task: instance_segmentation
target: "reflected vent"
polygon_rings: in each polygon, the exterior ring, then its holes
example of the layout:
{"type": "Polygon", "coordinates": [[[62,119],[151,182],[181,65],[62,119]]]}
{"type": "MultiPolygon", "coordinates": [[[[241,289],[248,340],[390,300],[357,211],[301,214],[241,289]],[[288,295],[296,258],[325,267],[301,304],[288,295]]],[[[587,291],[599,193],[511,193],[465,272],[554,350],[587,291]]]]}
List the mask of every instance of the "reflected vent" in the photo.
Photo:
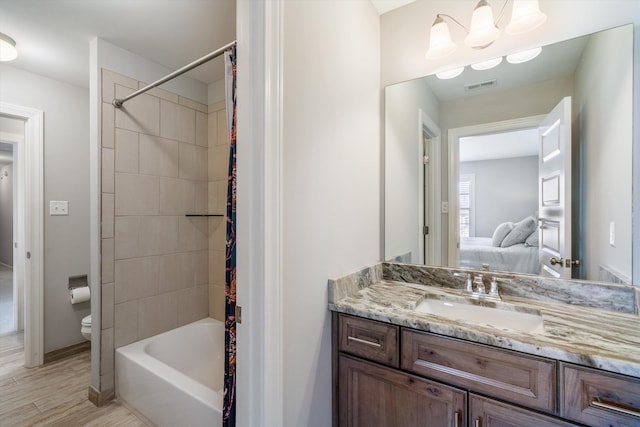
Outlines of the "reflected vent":
{"type": "Polygon", "coordinates": [[[465,91],[468,92],[474,91],[482,89],[488,89],[497,86],[497,81],[498,80],[494,79],[493,80],[483,81],[485,82],[474,83],[467,85],[464,86],[465,91]]]}

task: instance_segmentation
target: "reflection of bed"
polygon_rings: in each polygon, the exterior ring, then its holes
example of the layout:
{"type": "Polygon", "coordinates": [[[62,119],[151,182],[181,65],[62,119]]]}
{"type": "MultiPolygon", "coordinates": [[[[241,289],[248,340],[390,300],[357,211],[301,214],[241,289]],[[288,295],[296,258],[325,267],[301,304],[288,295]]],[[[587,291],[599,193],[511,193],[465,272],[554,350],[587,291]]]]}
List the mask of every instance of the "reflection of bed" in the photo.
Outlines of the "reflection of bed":
{"type": "Polygon", "coordinates": [[[507,247],[496,247],[492,245],[492,238],[478,237],[471,238],[462,238],[460,242],[460,267],[480,270],[487,269],[490,271],[501,271],[521,273],[539,274],[539,258],[537,246],[527,246],[523,243],[517,244],[507,247]]]}

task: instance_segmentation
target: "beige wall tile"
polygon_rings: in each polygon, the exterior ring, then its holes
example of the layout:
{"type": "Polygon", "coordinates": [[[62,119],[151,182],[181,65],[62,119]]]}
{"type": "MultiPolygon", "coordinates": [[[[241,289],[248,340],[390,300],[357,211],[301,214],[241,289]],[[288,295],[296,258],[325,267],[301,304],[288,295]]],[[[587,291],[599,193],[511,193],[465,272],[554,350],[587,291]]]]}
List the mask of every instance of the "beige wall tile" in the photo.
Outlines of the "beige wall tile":
{"type": "Polygon", "coordinates": [[[101,284],[113,282],[114,278],[114,239],[102,239],[101,244],[101,284]]]}
{"type": "Polygon", "coordinates": [[[138,340],[138,301],[136,300],[122,303],[116,304],[114,310],[115,315],[114,322],[114,347],[117,348],[129,344],[138,340]]]}
{"type": "Polygon", "coordinates": [[[102,375],[106,374],[110,372],[114,372],[114,332],[113,328],[101,330],[100,341],[101,341],[100,360],[100,374],[102,375]]]}
{"type": "Polygon", "coordinates": [[[211,147],[217,145],[217,113],[214,112],[207,115],[208,135],[208,146],[211,147]]]}
{"type": "Polygon", "coordinates": [[[212,150],[212,155],[210,160],[211,170],[209,174],[209,179],[213,181],[214,180],[226,180],[228,176],[229,150],[228,145],[216,145],[212,150]]]}
{"type": "Polygon", "coordinates": [[[119,216],[115,218],[115,259],[117,260],[136,257],[139,256],[139,241],[140,217],[136,216],[119,216]]]}
{"type": "Polygon", "coordinates": [[[115,199],[113,194],[103,193],[101,199],[101,238],[114,238],[114,215],[115,199]]]}
{"type": "Polygon", "coordinates": [[[217,112],[221,110],[226,110],[226,101],[222,100],[208,106],[208,112],[211,113],[217,112]]]}
{"type": "Polygon", "coordinates": [[[115,119],[115,108],[109,103],[102,103],[102,112],[101,135],[101,143],[102,147],[109,148],[114,148],[114,141],[115,119]]]}
{"type": "Polygon", "coordinates": [[[178,299],[178,292],[146,298],[139,301],[139,339],[147,338],[177,327],[178,299]]]}
{"type": "Polygon", "coordinates": [[[159,178],[153,176],[137,175],[121,173],[116,173],[115,182],[116,193],[115,198],[115,215],[157,215],[159,212],[159,178]]]}
{"type": "Polygon", "coordinates": [[[180,146],[180,153],[179,174],[180,178],[200,180],[207,180],[208,168],[207,160],[208,156],[207,148],[182,143],[180,146]]]}
{"type": "MultiPolygon", "coordinates": [[[[134,90],[138,88],[138,81],[132,78],[110,70],[102,69],[102,74],[103,78],[115,84],[129,88],[134,90]]],[[[111,102],[113,94],[109,94],[111,98],[102,99],[106,102],[111,102]]]]}
{"type": "MultiPolygon", "coordinates": [[[[146,93],[171,102],[178,103],[179,97],[177,94],[171,92],[161,88],[156,87],[147,91],[146,93]]],[[[144,82],[139,82],[139,88],[141,89],[149,84],[144,82]]]]}
{"type": "Polygon", "coordinates": [[[181,96],[179,96],[179,104],[181,105],[200,112],[207,113],[208,109],[206,105],[181,96]]]}
{"type": "Polygon", "coordinates": [[[229,138],[227,129],[226,118],[226,113],[223,111],[217,113],[217,145],[227,145],[229,142],[229,138]]]}
{"type": "Polygon", "coordinates": [[[159,259],[159,274],[158,293],[162,294],[175,291],[184,287],[183,284],[186,279],[183,274],[183,254],[178,253],[176,254],[172,254],[161,256],[159,259]]]}
{"type": "Polygon", "coordinates": [[[140,217],[139,242],[138,240],[139,256],[146,256],[172,253],[178,250],[178,216],[145,216],[140,217]]]}
{"type": "Polygon", "coordinates": [[[218,217],[216,218],[211,218],[209,221],[209,250],[219,250],[224,251],[226,248],[226,217],[218,217]]]}
{"type": "MultiPolygon", "coordinates": [[[[156,97],[146,94],[142,94],[126,102],[122,108],[116,110],[115,121],[116,127],[133,131],[145,134],[158,136],[160,133],[160,99],[156,97]]],[[[116,84],[116,94],[119,99],[125,97],[133,91],[132,90],[116,84]]]]}
{"type": "Polygon", "coordinates": [[[180,326],[199,320],[208,316],[208,305],[209,300],[208,293],[208,286],[199,286],[179,291],[178,310],[178,326],[180,326]]]}
{"type": "Polygon", "coordinates": [[[198,217],[191,218],[181,217],[179,219],[179,243],[178,250],[181,252],[188,252],[208,249],[208,223],[206,218],[198,217]]]}
{"type": "Polygon", "coordinates": [[[122,129],[116,129],[115,134],[115,171],[118,172],[139,173],[139,133],[122,129]]]}
{"type": "Polygon", "coordinates": [[[222,321],[226,320],[225,319],[225,290],[224,286],[219,286],[213,285],[209,287],[209,298],[210,302],[209,304],[210,308],[209,315],[215,319],[222,321]]]}
{"type": "Polygon", "coordinates": [[[226,281],[226,254],[224,250],[210,250],[209,253],[209,273],[210,271],[209,283],[213,285],[224,286],[226,281]]]}
{"type": "Polygon", "coordinates": [[[110,372],[110,373],[103,375],[100,376],[100,389],[101,393],[107,393],[110,391],[114,390],[114,381],[115,377],[113,372],[110,372]]]}
{"type": "Polygon", "coordinates": [[[114,193],[114,149],[102,148],[101,165],[102,172],[101,187],[101,191],[104,193],[114,193]]]}
{"type": "Polygon", "coordinates": [[[114,294],[115,292],[114,283],[106,283],[101,286],[101,328],[106,329],[113,328],[114,306],[114,294]]]}
{"type": "Polygon", "coordinates": [[[209,250],[197,251],[199,252],[192,253],[195,262],[194,271],[194,278],[196,286],[203,285],[207,285],[209,277],[208,273],[209,259],[209,250]]]}
{"type": "Polygon", "coordinates": [[[200,206],[200,204],[196,204],[196,192],[197,184],[195,181],[172,178],[160,178],[160,207],[159,213],[162,215],[184,215],[190,213],[205,213],[206,209],[199,209],[195,206],[200,206]]]}
{"type": "Polygon", "coordinates": [[[195,195],[195,213],[211,213],[208,209],[208,183],[205,181],[191,181],[194,183],[195,195]]]}
{"type": "Polygon", "coordinates": [[[209,146],[208,135],[208,116],[204,113],[196,110],[195,117],[195,143],[200,146],[207,147],[209,146]]]}
{"type": "Polygon", "coordinates": [[[143,258],[135,258],[123,260],[117,260],[115,263],[115,303],[118,304],[124,302],[142,298],[157,295],[158,291],[159,271],[159,257],[145,257],[143,258]]]}
{"type": "Polygon", "coordinates": [[[160,136],[174,140],[192,144],[195,144],[195,111],[190,108],[167,101],[161,99],[160,106],[160,136]]]}
{"type": "Polygon", "coordinates": [[[140,135],[140,173],[145,174],[162,176],[167,177],[178,177],[179,153],[178,142],[162,138],[145,135],[140,135]]]}

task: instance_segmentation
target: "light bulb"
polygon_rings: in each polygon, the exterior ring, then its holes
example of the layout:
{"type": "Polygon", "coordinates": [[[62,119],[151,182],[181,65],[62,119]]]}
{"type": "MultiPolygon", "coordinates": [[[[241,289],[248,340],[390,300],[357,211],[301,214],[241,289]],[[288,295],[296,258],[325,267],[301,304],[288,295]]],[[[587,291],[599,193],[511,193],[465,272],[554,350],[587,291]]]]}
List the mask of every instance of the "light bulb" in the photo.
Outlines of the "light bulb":
{"type": "Polygon", "coordinates": [[[502,61],[502,57],[498,57],[498,58],[491,59],[486,61],[479,62],[471,65],[471,68],[475,70],[487,70],[495,67],[501,63],[502,61]]]}
{"type": "Polygon", "coordinates": [[[546,21],[547,17],[545,14],[540,11],[539,5],[537,0],[514,0],[513,4],[511,21],[506,28],[506,32],[512,35],[524,33],[532,30],[540,26],[546,21]]]}
{"type": "Polygon", "coordinates": [[[429,48],[425,55],[427,59],[436,59],[444,57],[452,53],[456,50],[456,46],[451,39],[449,29],[447,25],[441,17],[437,16],[431,28],[430,35],[429,48]]]}
{"type": "Polygon", "coordinates": [[[10,37],[0,32],[0,61],[9,61],[14,60],[17,56],[16,42],[10,37]]]}
{"type": "Polygon", "coordinates": [[[538,47],[536,48],[527,50],[508,55],[506,58],[509,63],[516,64],[523,63],[531,60],[538,56],[542,52],[542,47],[538,47]]]}
{"type": "Polygon", "coordinates": [[[437,73],[436,72],[436,76],[440,79],[450,79],[454,78],[458,76],[464,71],[464,67],[459,67],[461,68],[457,68],[437,73]]]}

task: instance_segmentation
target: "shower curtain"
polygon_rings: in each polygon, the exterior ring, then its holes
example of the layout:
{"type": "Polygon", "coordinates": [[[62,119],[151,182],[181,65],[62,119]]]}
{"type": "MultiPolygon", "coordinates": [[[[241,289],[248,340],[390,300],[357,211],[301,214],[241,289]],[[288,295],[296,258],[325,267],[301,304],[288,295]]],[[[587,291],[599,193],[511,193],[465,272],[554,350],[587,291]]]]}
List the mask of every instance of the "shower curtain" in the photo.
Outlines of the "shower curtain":
{"type": "Polygon", "coordinates": [[[225,363],[224,386],[223,427],[235,427],[236,367],[236,321],[235,317],[236,301],[236,50],[234,46],[229,52],[225,53],[227,126],[229,139],[229,157],[227,195],[226,254],[225,314],[225,363]]]}

